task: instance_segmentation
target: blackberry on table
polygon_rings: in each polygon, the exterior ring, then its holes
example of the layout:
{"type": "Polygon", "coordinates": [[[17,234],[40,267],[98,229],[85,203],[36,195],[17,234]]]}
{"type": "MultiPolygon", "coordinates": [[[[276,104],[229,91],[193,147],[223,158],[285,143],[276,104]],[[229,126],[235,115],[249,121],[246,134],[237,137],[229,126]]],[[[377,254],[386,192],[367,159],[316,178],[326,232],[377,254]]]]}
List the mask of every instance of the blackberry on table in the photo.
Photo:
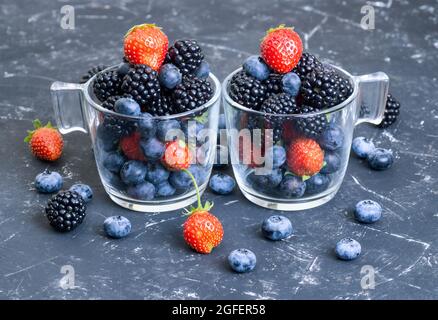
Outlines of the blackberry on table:
{"type": "Polygon", "coordinates": [[[108,68],[108,66],[102,65],[97,65],[88,70],[86,74],[84,74],[81,78],[80,83],[85,83],[95,75],[100,72],[107,68],[108,68]]]}
{"type": "Polygon", "coordinates": [[[353,91],[353,88],[349,80],[343,77],[330,68],[324,68],[322,69],[317,69],[309,73],[302,81],[300,93],[304,103],[319,110],[329,108],[341,103],[349,97],[353,91]]]}
{"type": "Polygon", "coordinates": [[[271,73],[268,78],[262,82],[266,87],[266,96],[267,98],[273,95],[283,92],[283,90],[282,79],[283,75],[275,73],[271,73]]]}
{"type": "Polygon", "coordinates": [[[251,109],[258,110],[263,102],[266,96],[266,86],[261,82],[255,78],[248,75],[242,70],[235,74],[232,78],[230,82],[229,89],[229,94],[232,99],[236,102],[246,107],[251,109]]]}
{"type": "MultiPolygon", "coordinates": [[[[325,114],[319,114],[311,116],[299,118],[295,121],[297,129],[303,134],[307,137],[314,139],[318,138],[322,133],[327,126],[328,126],[328,122],[325,114]]],[[[304,114],[309,114],[317,111],[317,109],[309,106],[304,105],[299,109],[299,113],[304,114]]]]}
{"type": "Polygon", "coordinates": [[[158,73],[147,65],[137,64],[139,65],[133,65],[124,78],[121,87],[124,92],[130,94],[135,101],[139,104],[143,112],[148,112],[149,108],[160,99],[160,94],[161,90],[158,78],[158,73]]]}
{"type": "Polygon", "coordinates": [[[93,86],[94,93],[99,100],[103,102],[111,96],[114,96],[120,94],[121,80],[118,75],[116,71],[106,71],[108,72],[101,73],[97,75],[94,81],[93,86]]]}
{"type": "Polygon", "coordinates": [[[76,191],[61,191],[50,199],[45,209],[46,216],[48,219],[52,227],[61,232],[67,232],[72,230],[82,223],[86,215],[86,204],[82,197],[76,191]]]}
{"type": "Polygon", "coordinates": [[[196,40],[177,40],[168,50],[166,56],[165,63],[171,63],[175,65],[180,71],[183,75],[192,74],[199,66],[204,58],[202,51],[196,40]]]}
{"type": "Polygon", "coordinates": [[[301,57],[297,65],[292,71],[293,72],[297,74],[300,78],[302,80],[311,72],[315,70],[321,69],[323,68],[323,64],[313,55],[307,52],[304,52],[301,57]]]}
{"type": "Polygon", "coordinates": [[[173,106],[178,113],[180,113],[195,109],[209,101],[213,94],[213,90],[210,83],[206,80],[197,78],[190,76],[184,76],[181,84],[176,86],[172,93],[172,99],[173,106]]]}
{"type": "Polygon", "coordinates": [[[400,113],[400,103],[390,94],[388,94],[387,99],[384,115],[384,117],[382,121],[379,125],[380,128],[386,128],[393,124],[397,119],[400,113]]]}

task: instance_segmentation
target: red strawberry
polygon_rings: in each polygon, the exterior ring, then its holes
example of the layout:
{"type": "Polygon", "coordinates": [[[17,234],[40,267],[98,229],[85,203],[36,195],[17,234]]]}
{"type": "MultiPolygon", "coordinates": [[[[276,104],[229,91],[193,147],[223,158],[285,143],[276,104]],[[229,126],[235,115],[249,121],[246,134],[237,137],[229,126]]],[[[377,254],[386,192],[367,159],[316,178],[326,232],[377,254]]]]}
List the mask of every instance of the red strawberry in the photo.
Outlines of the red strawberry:
{"type": "Polygon", "coordinates": [[[33,123],[35,130],[31,131],[28,131],[28,136],[24,140],[24,142],[29,143],[30,150],[36,157],[42,160],[51,161],[55,161],[61,157],[63,148],[63,139],[61,135],[57,129],[52,126],[50,122],[45,126],[43,127],[40,120],[36,119],[33,123]]]}
{"type": "Polygon", "coordinates": [[[141,149],[139,144],[141,137],[139,132],[135,130],[135,132],[128,136],[121,138],[120,143],[120,147],[125,156],[129,159],[132,160],[146,161],[146,159],[141,149]]]}
{"type": "Polygon", "coordinates": [[[182,140],[177,140],[175,141],[167,142],[165,147],[165,151],[163,156],[161,160],[164,166],[168,169],[172,171],[177,171],[187,169],[192,161],[192,154],[187,144],[182,140]]]}
{"type": "Polygon", "coordinates": [[[276,28],[268,30],[267,35],[263,38],[260,47],[262,59],[276,72],[281,73],[288,73],[297,65],[301,57],[303,49],[302,41],[297,33],[292,28],[281,25],[276,28]]]}
{"type": "Polygon", "coordinates": [[[203,210],[195,210],[184,223],[183,230],[183,235],[186,243],[196,251],[200,253],[209,254],[212,250],[212,249],[220,244],[222,240],[224,231],[221,222],[215,216],[208,212],[209,209],[203,210]]]}
{"type": "Polygon", "coordinates": [[[324,153],[316,141],[308,138],[299,138],[291,142],[287,151],[287,163],[289,168],[291,172],[299,176],[311,176],[319,172],[323,165],[324,157],[324,153]]]}
{"type": "Polygon", "coordinates": [[[160,30],[162,29],[153,24],[143,24],[132,27],[125,36],[124,43],[124,53],[129,62],[133,64],[144,64],[149,66],[154,70],[158,71],[164,61],[168,47],[168,37],[160,30]]]}

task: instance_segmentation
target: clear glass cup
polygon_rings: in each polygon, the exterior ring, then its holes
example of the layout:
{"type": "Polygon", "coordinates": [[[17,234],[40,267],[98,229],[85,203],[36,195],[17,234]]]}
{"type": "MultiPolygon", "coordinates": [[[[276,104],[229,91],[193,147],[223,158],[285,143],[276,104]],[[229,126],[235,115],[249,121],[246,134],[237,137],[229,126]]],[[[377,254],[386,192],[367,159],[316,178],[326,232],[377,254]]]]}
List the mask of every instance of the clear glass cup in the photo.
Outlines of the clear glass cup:
{"type": "MultiPolygon", "coordinates": [[[[180,209],[196,201],[196,194],[195,189],[187,174],[181,172],[157,171],[161,160],[156,156],[160,153],[148,152],[148,161],[141,150],[147,149],[151,145],[143,143],[148,139],[143,138],[139,124],[142,117],[125,116],[103,108],[93,92],[93,83],[95,76],[84,84],[54,82],[51,86],[51,92],[53,105],[58,128],[63,135],[77,130],[89,134],[100,178],[106,192],[113,201],[121,206],[132,210],[144,212],[160,212],[180,209]],[[175,189],[175,194],[166,196],[157,195],[152,199],[145,198],[143,194],[133,191],[130,187],[148,180],[148,172],[156,172],[150,179],[156,182],[156,190],[160,181],[168,181],[175,189]],[[139,154],[134,151],[129,160],[120,149],[122,144],[134,146],[144,144],[139,149],[139,154]],[[127,175],[122,179],[120,173],[121,164],[127,161],[135,161],[131,174],[127,175]],[[146,170],[146,178],[142,178],[146,170]]],[[[220,105],[219,99],[221,90],[220,81],[211,73],[208,80],[211,84],[214,92],[212,98],[205,104],[188,112],[168,116],[154,117],[155,124],[165,121],[172,121],[180,124],[172,131],[166,132],[168,139],[183,139],[189,144],[192,155],[192,160],[189,169],[196,179],[201,193],[205,190],[210,176],[215,157],[217,138],[216,140],[220,105]]],[[[114,66],[103,71],[114,70],[119,66],[114,66]]],[[[160,143],[165,144],[162,138],[160,143]]]]}
{"type": "Polygon", "coordinates": [[[222,94],[228,134],[228,143],[233,171],[240,189],[246,198],[257,205],[271,209],[291,211],[307,209],[319,206],[331,200],[340,188],[347,168],[354,128],[357,124],[365,122],[379,124],[383,118],[389,83],[388,76],[382,72],[359,76],[354,76],[339,67],[331,66],[339,73],[348,78],[354,89],[350,97],[342,103],[331,108],[310,114],[268,115],[245,107],[232,100],[228,93],[229,84],[233,75],[242,69],[238,69],[227,76],[222,85],[222,94]],[[324,166],[319,173],[301,178],[305,185],[303,194],[299,192],[288,192],[287,184],[281,182],[289,175],[294,176],[287,162],[279,168],[273,166],[275,156],[272,152],[272,139],[265,138],[275,136],[275,128],[279,128],[284,141],[284,147],[287,153],[296,140],[304,137],[296,129],[301,121],[321,116],[326,117],[328,131],[323,133],[325,140],[321,137],[314,139],[319,145],[324,154],[324,166]],[[342,142],[337,141],[332,138],[340,138],[342,142]]]}

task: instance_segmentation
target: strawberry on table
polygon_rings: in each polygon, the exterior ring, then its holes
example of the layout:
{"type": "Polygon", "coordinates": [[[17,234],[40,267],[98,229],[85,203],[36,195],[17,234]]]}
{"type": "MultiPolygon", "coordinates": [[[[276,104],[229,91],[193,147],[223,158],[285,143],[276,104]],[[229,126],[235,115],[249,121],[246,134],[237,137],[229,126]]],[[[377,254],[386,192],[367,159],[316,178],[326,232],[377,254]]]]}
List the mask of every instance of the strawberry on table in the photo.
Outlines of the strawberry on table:
{"type": "Polygon", "coordinates": [[[262,58],[270,68],[276,72],[284,74],[290,72],[298,63],[301,57],[303,49],[302,41],[297,33],[290,27],[285,27],[285,25],[281,25],[276,28],[269,29],[266,35],[263,39],[260,46],[261,54],[262,58]]]}
{"type": "Polygon", "coordinates": [[[303,137],[292,141],[287,151],[287,162],[288,166],[292,173],[298,176],[311,176],[319,172],[323,166],[324,158],[324,152],[316,141],[308,138],[303,137]]]}
{"type": "Polygon", "coordinates": [[[63,139],[59,131],[48,122],[46,126],[42,126],[42,124],[40,120],[37,119],[33,121],[34,129],[36,129],[32,131],[28,130],[28,136],[24,140],[24,142],[28,143],[31,151],[37,159],[48,161],[55,161],[61,157],[63,148],[63,139]]]}
{"type": "Polygon", "coordinates": [[[125,56],[130,63],[147,65],[156,71],[158,71],[164,61],[168,48],[168,37],[160,30],[162,29],[153,24],[141,24],[133,27],[126,33],[124,40],[124,50],[125,56]]]}

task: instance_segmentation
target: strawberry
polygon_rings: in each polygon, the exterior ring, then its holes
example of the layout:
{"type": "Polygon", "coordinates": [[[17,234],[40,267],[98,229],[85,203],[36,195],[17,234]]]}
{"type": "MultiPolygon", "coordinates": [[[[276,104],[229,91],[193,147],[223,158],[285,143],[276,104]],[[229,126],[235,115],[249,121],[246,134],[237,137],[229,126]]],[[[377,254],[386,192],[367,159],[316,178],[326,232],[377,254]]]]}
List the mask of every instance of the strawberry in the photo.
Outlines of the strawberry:
{"type": "Polygon", "coordinates": [[[268,66],[276,72],[279,73],[288,73],[297,65],[301,57],[303,49],[302,41],[297,33],[292,28],[281,25],[276,28],[269,29],[266,35],[263,39],[260,46],[261,56],[268,66]]]}
{"type": "Polygon", "coordinates": [[[168,37],[160,30],[162,29],[153,24],[141,24],[133,27],[126,33],[124,40],[124,53],[129,62],[133,64],[144,64],[149,66],[154,70],[158,71],[164,61],[168,48],[168,37]]]}
{"type": "Polygon", "coordinates": [[[209,209],[205,210],[194,210],[185,222],[183,228],[183,235],[186,243],[196,251],[200,253],[207,254],[211,252],[213,248],[218,246],[222,240],[224,231],[221,223],[216,216],[208,212],[209,209]]]}
{"type": "Polygon", "coordinates": [[[146,159],[139,145],[141,137],[139,132],[135,130],[131,135],[121,138],[120,143],[120,147],[122,151],[127,158],[131,160],[146,161],[146,159]]]}
{"type": "Polygon", "coordinates": [[[35,130],[32,131],[28,130],[28,136],[24,140],[24,142],[28,143],[31,151],[34,155],[36,157],[42,160],[51,161],[55,161],[60,158],[62,153],[63,147],[63,139],[59,131],[48,122],[46,126],[43,127],[40,120],[36,119],[33,123],[35,130]]]}
{"type": "Polygon", "coordinates": [[[287,151],[287,163],[289,168],[291,172],[299,176],[311,176],[319,172],[323,165],[324,159],[324,153],[316,141],[311,139],[302,137],[303,138],[298,138],[291,142],[287,151]]]}
{"type": "Polygon", "coordinates": [[[175,141],[167,142],[165,147],[165,151],[163,156],[161,160],[163,165],[169,170],[173,171],[177,171],[187,169],[192,161],[192,154],[187,144],[182,140],[177,140],[175,141]]]}

